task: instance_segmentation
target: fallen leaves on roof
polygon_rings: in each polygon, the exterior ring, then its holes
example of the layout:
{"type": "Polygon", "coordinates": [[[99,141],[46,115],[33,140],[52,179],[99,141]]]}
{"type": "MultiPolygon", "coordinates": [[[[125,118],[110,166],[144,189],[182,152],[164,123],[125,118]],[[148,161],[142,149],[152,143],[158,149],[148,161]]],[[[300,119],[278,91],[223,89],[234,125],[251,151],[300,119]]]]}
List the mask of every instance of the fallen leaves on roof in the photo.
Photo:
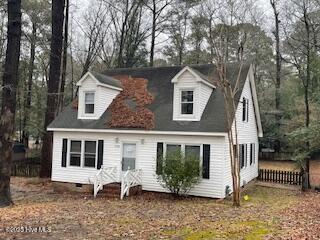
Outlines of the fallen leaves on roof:
{"type": "Polygon", "coordinates": [[[107,123],[110,128],[136,128],[145,129],[149,130],[155,128],[154,117],[154,113],[146,107],[153,102],[154,98],[153,96],[147,89],[148,80],[143,78],[134,78],[130,76],[126,75],[121,75],[119,76],[114,76],[114,78],[119,80],[124,88],[113,101],[109,107],[111,114],[111,120],[107,123]]]}

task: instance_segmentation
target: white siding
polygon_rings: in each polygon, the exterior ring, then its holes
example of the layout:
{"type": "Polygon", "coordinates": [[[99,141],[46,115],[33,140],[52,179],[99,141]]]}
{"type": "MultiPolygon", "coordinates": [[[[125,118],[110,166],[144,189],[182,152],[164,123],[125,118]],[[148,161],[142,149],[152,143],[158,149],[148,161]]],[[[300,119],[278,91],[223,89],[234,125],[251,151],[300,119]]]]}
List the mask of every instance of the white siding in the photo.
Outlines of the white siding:
{"type": "MultiPolygon", "coordinates": [[[[87,184],[89,178],[95,174],[98,170],[86,168],[68,167],[68,162],[66,168],[61,167],[62,147],[62,138],[104,140],[104,149],[103,164],[107,166],[117,166],[118,169],[121,169],[121,143],[126,142],[135,142],[137,145],[137,150],[136,169],[142,169],[143,174],[142,181],[142,189],[152,191],[166,191],[160,185],[157,180],[156,169],[156,160],[157,142],[164,142],[184,144],[210,144],[211,149],[210,164],[210,179],[202,179],[198,185],[191,190],[190,194],[194,195],[217,198],[224,197],[224,183],[223,185],[225,162],[224,151],[225,137],[209,137],[187,136],[153,135],[131,134],[92,133],[80,133],[54,132],[54,138],[52,176],[53,181],[80,183],[87,184]],[[119,143],[115,142],[118,137],[119,143]]],[[[120,171],[119,178],[120,180],[120,171]]]]}
{"type": "Polygon", "coordinates": [[[213,89],[210,87],[202,83],[200,83],[200,88],[199,105],[199,114],[201,119],[201,117],[203,112],[205,108],[212,93],[213,89]]]}
{"type": "Polygon", "coordinates": [[[179,77],[178,82],[174,83],[174,91],[173,114],[173,120],[181,121],[185,120],[200,121],[203,112],[212,92],[212,88],[211,88],[203,83],[197,81],[194,75],[188,71],[186,71],[179,77]],[[181,90],[194,90],[194,114],[189,116],[185,116],[181,115],[180,103],[181,101],[181,90]]]}
{"type": "Polygon", "coordinates": [[[114,99],[119,93],[119,91],[112,89],[100,86],[98,86],[97,89],[97,95],[98,93],[97,100],[98,98],[97,107],[97,117],[100,118],[101,116],[106,110],[112,102],[114,99]]]}
{"type": "MultiPolygon", "coordinates": [[[[240,102],[238,105],[236,113],[236,120],[238,132],[238,144],[248,144],[247,151],[248,149],[247,156],[247,167],[243,168],[240,172],[240,181],[241,187],[245,182],[247,183],[252,180],[258,176],[258,148],[259,148],[257,124],[255,114],[252,95],[249,78],[248,77],[244,86],[243,91],[240,98],[240,102]],[[242,121],[242,101],[243,97],[249,99],[249,117],[248,122],[242,121]],[[250,143],[255,143],[255,159],[254,164],[250,166],[250,143]]],[[[229,152],[228,141],[225,142],[226,150],[227,168],[225,168],[226,173],[225,174],[225,186],[229,185],[228,186],[232,187],[231,169],[230,164],[229,152]]]]}
{"type": "Polygon", "coordinates": [[[80,87],[79,88],[79,95],[78,114],[78,118],[81,119],[99,119],[111,103],[116,96],[120,93],[120,91],[105,87],[101,86],[98,86],[96,81],[89,76],[82,82],[82,83],[80,87]],[[95,111],[94,115],[90,116],[86,116],[84,113],[84,93],[90,91],[95,92],[95,111]]]}

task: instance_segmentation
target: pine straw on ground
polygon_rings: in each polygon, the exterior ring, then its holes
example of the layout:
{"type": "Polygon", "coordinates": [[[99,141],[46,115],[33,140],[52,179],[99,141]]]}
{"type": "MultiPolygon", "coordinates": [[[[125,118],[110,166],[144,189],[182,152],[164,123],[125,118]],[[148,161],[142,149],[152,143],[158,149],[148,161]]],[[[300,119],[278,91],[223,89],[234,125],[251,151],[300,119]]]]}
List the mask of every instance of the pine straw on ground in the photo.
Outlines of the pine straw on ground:
{"type": "Polygon", "coordinates": [[[83,194],[58,194],[53,191],[50,181],[45,180],[18,178],[12,178],[12,189],[15,205],[8,208],[0,209],[0,239],[152,239],[279,239],[320,239],[320,194],[314,193],[302,193],[295,191],[283,190],[253,186],[246,193],[249,197],[249,201],[243,201],[241,208],[233,208],[230,200],[219,201],[211,199],[191,197],[183,199],[174,199],[169,195],[165,194],[145,193],[139,196],[131,196],[123,201],[112,198],[99,197],[95,199],[91,196],[83,194]],[[21,227],[46,227],[49,232],[45,233],[30,233],[6,232],[21,230],[21,227]]]}

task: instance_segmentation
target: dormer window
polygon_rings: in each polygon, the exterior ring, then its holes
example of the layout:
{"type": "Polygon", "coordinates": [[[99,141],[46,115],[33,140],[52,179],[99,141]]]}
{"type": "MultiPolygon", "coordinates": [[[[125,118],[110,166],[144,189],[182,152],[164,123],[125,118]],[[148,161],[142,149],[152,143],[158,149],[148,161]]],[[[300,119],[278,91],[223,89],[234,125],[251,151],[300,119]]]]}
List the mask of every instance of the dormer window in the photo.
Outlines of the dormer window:
{"type": "Polygon", "coordinates": [[[194,91],[192,90],[189,90],[185,91],[181,91],[181,114],[184,115],[192,115],[194,111],[194,91]]]}
{"type": "Polygon", "coordinates": [[[86,92],[85,95],[85,114],[94,114],[95,102],[94,104],[95,97],[95,93],[93,92],[86,92]]]}

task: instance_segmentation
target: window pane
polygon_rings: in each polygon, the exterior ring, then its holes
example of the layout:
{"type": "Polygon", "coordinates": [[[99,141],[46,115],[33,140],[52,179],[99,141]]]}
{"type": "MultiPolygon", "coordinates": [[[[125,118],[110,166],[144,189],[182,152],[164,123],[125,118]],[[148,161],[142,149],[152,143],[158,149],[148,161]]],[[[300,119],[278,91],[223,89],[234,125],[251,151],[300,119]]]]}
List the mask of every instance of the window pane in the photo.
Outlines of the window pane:
{"type": "Polygon", "coordinates": [[[178,151],[181,151],[181,145],[177,145],[169,144],[167,145],[167,149],[166,153],[167,155],[171,153],[174,153],[178,151]]]}
{"type": "Polygon", "coordinates": [[[81,156],[82,155],[78,154],[71,153],[70,156],[70,166],[80,166],[81,156]]]}
{"type": "Polygon", "coordinates": [[[181,101],[184,102],[193,102],[193,91],[182,91],[181,94],[181,101]]]}
{"type": "Polygon", "coordinates": [[[87,103],[92,104],[94,103],[94,93],[85,93],[85,101],[86,105],[87,103]]]}
{"type": "Polygon", "coordinates": [[[71,141],[71,148],[70,152],[80,153],[81,151],[81,141],[71,141]]]}
{"type": "Polygon", "coordinates": [[[85,113],[88,114],[94,113],[94,104],[86,104],[85,107],[85,113]]]}
{"type": "Polygon", "coordinates": [[[135,169],[135,158],[125,158],[125,157],[121,160],[123,160],[122,165],[122,171],[127,171],[128,169],[133,170],[135,169]]]}
{"type": "Polygon", "coordinates": [[[96,157],[95,154],[85,154],[84,165],[86,167],[95,167],[95,161],[96,157]]]}
{"type": "Polygon", "coordinates": [[[94,141],[86,141],[85,144],[85,153],[91,153],[95,154],[96,152],[96,142],[94,141]]]}
{"type": "Polygon", "coordinates": [[[181,106],[181,114],[193,114],[193,103],[182,103],[181,106]]]}
{"type": "Polygon", "coordinates": [[[136,145],[134,144],[123,144],[123,157],[126,158],[135,158],[136,154],[136,145]]]}
{"type": "Polygon", "coordinates": [[[185,154],[186,158],[190,158],[200,160],[200,146],[186,146],[185,149],[185,154]]]}

